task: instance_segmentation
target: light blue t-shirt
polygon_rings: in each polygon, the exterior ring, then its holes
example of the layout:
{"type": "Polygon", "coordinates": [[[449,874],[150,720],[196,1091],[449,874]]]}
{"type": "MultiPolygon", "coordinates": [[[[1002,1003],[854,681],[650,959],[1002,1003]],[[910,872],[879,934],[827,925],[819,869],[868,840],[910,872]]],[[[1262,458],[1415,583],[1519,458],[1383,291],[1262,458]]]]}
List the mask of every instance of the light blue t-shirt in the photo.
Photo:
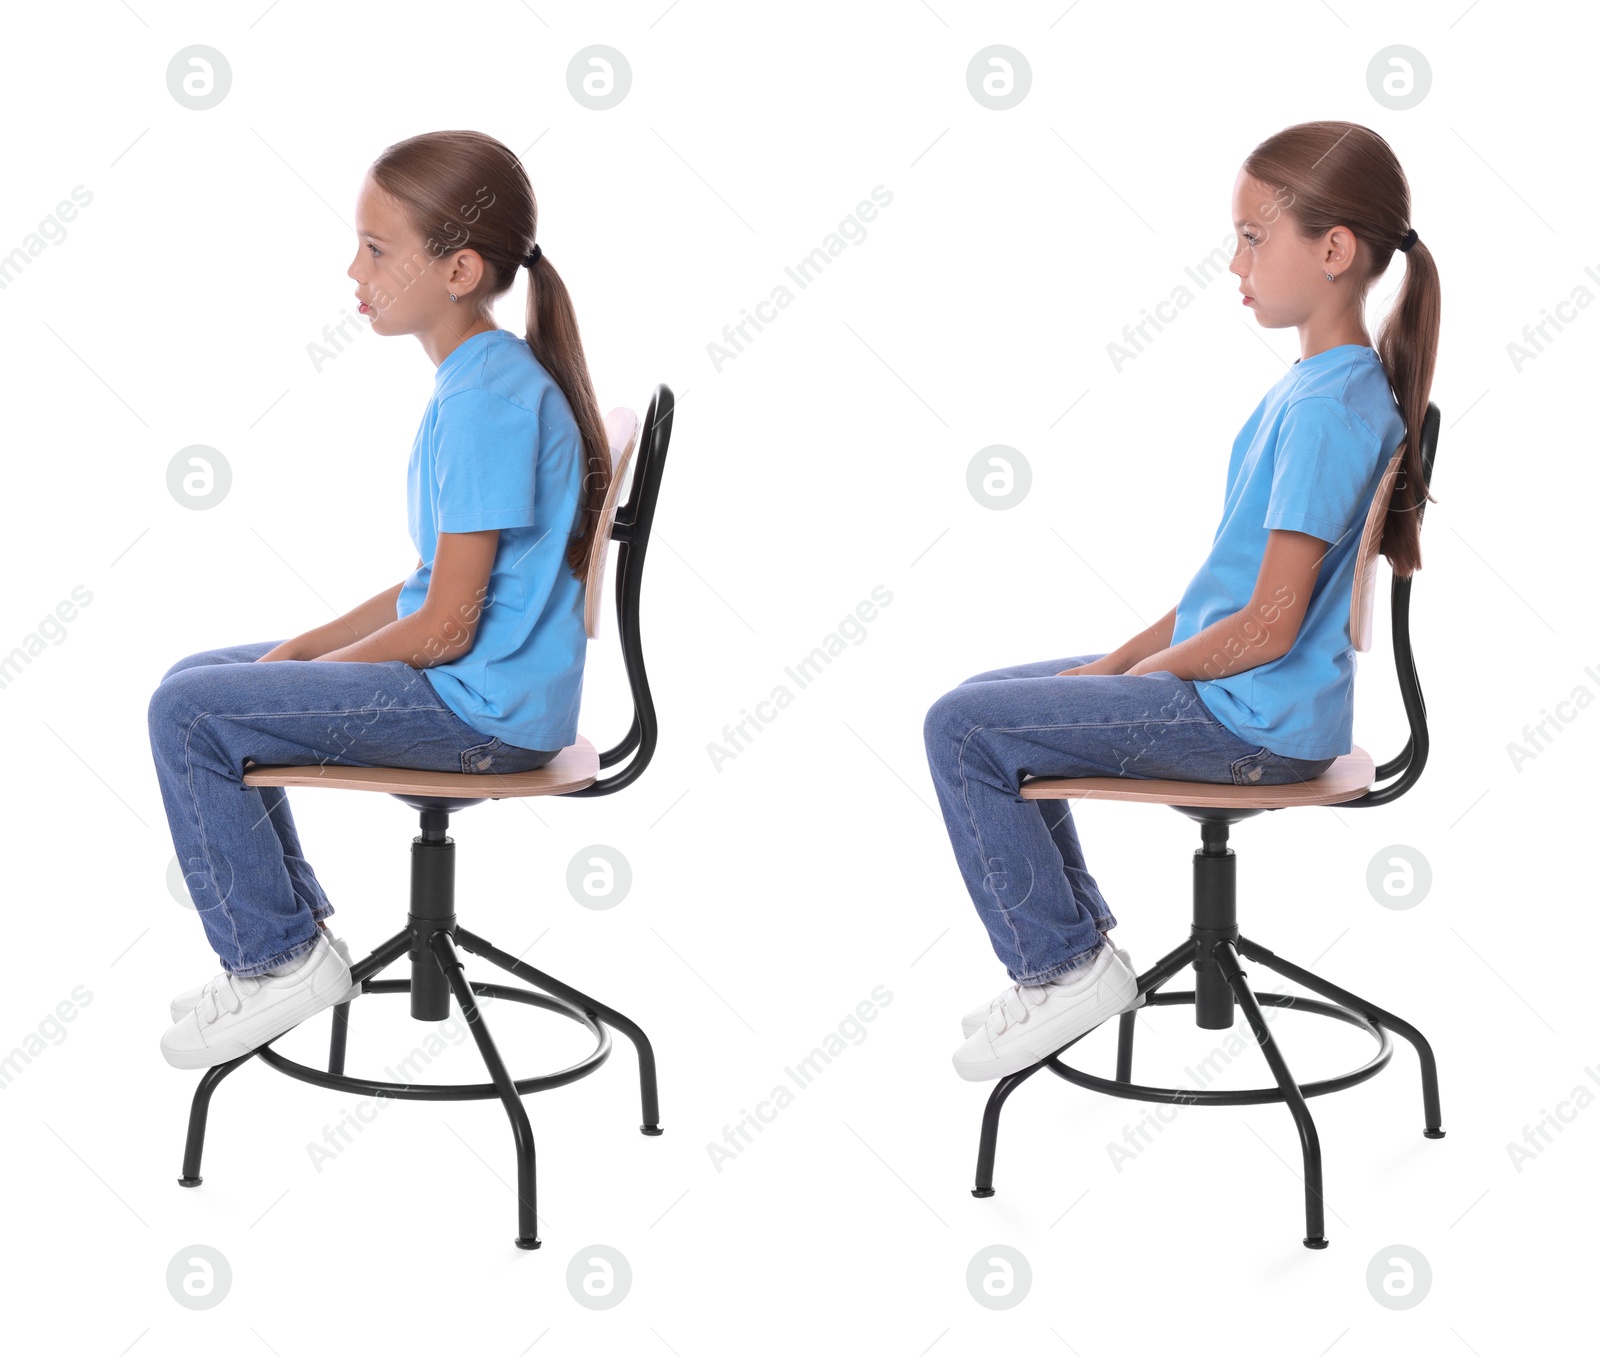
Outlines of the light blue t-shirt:
{"type": "Polygon", "coordinates": [[[472,647],[463,657],[421,669],[447,707],[473,728],[517,747],[548,750],[575,744],[586,650],[583,586],[565,560],[579,505],[584,452],[581,435],[564,395],[521,336],[496,328],[470,337],[449,353],[437,368],[435,389],[418,428],[408,467],[407,500],[410,535],[423,564],[406,579],[397,602],[397,619],[417,611],[427,596],[438,533],[500,529],[492,574],[472,647]]]}
{"type": "Polygon", "coordinates": [[[1309,606],[1291,650],[1278,659],[1216,680],[1194,679],[1199,696],[1219,721],[1240,738],[1292,758],[1321,759],[1347,754],[1352,748],[1355,653],[1348,626],[1356,557],[1369,508],[1387,464],[1404,436],[1404,422],[1378,354],[1368,346],[1344,343],[1299,361],[1268,392],[1233,442],[1223,516],[1209,555],[1185,590],[1177,610],[1172,643],[1177,644],[1250,604],[1271,528],[1306,532],[1330,544],[1318,572],[1309,606]]]}

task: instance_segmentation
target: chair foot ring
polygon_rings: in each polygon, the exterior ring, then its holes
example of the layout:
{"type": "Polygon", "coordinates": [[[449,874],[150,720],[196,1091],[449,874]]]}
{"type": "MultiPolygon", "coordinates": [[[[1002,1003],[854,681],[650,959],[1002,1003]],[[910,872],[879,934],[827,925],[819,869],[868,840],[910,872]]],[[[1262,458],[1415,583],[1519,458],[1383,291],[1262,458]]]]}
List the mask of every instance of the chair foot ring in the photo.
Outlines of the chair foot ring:
{"type": "Polygon", "coordinates": [[[517,1248],[525,1250],[533,1250],[538,1249],[541,1245],[541,1241],[536,1238],[527,1239],[529,1238],[518,1237],[514,1241],[517,1248]]]}
{"type": "Polygon", "coordinates": [[[201,1176],[197,1175],[192,1177],[181,1177],[177,1180],[180,1185],[186,1187],[192,1187],[200,1185],[203,1180],[201,1176]]]}
{"type": "Polygon", "coordinates": [[[1328,1240],[1324,1237],[1317,1237],[1313,1238],[1308,1236],[1303,1241],[1306,1248],[1318,1250],[1328,1248],[1328,1240]]]}
{"type": "Polygon", "coordinates": [[[987,1198],[992,1197],[995,1193],[995,1188],[976,1188],[972,1189],[972,1196],[979,1198],[987,1198]]]}
{"type": "Polygon", "coordinates": [[[658,1136],[663,1134],[663,1128],[658,1124],[641,1124],[640,1129],[641,1133],[648,1136],[658,1136]]]}
{"type": "Polygon", "coordinates": [[[1439,1139],[1444,1137],[1446,1133],[1443,1129],[1434,1128],[1428,1129],[1426,1127],[1423,1133],[1426,1138],[1433,1139],[1439,1139]]]}

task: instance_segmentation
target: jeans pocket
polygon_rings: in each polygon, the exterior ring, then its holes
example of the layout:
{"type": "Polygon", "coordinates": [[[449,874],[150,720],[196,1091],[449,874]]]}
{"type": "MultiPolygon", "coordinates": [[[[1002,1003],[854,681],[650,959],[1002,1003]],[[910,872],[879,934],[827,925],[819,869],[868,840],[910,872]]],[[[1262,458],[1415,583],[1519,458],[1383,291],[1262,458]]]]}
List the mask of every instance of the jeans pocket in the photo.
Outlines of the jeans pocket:
{"type": "Polygon", "coordinates": [[[496,754],[505,746],[499,737],[491,737],[488,741],[465,749],[461,755],[461,771],[466,774],[480,774],[492,771],[496,754]]]}
{"type": "Polygon", "coordinates": [[[484,742],[465,749],[461,756],[461,772],[471,774],[512,774],[531,771],[543,766],[559,754],[560,750],[535,750],[507,744],[498,737],[493,737],[484,742]]]}
{"type": "Polygon", "coordinates": [[[1312,760],[1304,760],[1276,754],[1264,746],[1260,746],[1250,753],[1232,762],[1231,767],[1234,784],[1239,785],[1279,785],[1310,780],[1321,775],[1335,760],[1331,758],[1312,760]]]}

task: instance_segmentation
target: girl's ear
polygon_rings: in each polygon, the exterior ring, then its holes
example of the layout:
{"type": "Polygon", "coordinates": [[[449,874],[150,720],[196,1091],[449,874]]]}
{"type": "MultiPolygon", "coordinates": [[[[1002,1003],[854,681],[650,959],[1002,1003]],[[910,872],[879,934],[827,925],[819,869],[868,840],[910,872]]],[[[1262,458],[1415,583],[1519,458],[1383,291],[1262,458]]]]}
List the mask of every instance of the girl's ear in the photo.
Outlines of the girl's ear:
{"type": "Polygon", "coordinates": [[[443,277],[451,293],[462,296],[472,292],[485,277],[486,267],[479,252],[469,249],[461,249],[446,257],[443,277]]]}

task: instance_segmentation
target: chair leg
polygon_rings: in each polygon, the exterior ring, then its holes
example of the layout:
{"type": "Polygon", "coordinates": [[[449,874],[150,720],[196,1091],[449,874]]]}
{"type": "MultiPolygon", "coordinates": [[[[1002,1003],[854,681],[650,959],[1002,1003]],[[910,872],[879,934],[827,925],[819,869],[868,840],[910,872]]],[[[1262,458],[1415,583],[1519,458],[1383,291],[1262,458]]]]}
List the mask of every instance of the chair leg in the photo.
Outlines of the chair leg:
{"type": "MultiPolygon", "coordinates": [[[[404,929],[387,940],[360,962],[351,967],[352,979],[363,982],[377,975],[409,947],[410,929],[404,929]]],[[[347,1043],[350,1001],[334,1006],[330,1039],[328,1070],[330,1074],[343,1075],[347,1043]]]]}
{"type": "Polygon", "coordinates": [[[462,947],[525,981],[575,1005],[628,1036],[635,1047],[639,1065],[642,1112],[641,1132],[647,1135],[661,1135],[655,1060],[652,1045],[642,1029],[626,1016],[574,988],[515,958],[464,928],[457,927],[455,936],[462,947]]]}
{"type": "Polygon", "coordinates": [[[537,1236],[535,1144],[530,1121],[513,1080],[499,1054],[476,1003],[459,956],[448,932],[442,929],[430,935],[429,944],[460,1007],[510,1119],[515,1143],[518,1169],[518,1211],[519,1231],[515,1243],[517,1247],[531,1250],[541,1246],[537,1236]]]}
{"type": "Polygon", "coordinates": [[[202,1181],[200,1170],[209,1104],[212,1095],[220,1081],[253,1056],[254,1051],[233,1060],[209,1068],[199,1083],[192,1101],[180,1185],[191,1187],[199,1185],[202,1181]]]}
{"type": "Polygon", "coordinates": [[[1397,1033],[1410,1042],[1418,1055],[1422,1078],[1425,1113],[1425,1138],[1443,1138],[1436,1061],[1430,1045],[1415,1027],[1371,1003],[1278,956],[1265,947],[1241,936],[1238,945],[1240,953],[1326,998],[1361,1013],[1380,1025],[1397,1033]]]}
{"type": "Polygon", "coordinates": [[[1314,1249],[1326,1248],[1328,1242],[1324,1234],[1321,1161],[1318,1135],[1304,1098],[1267,1026],[1260,1006],[1248,985],[1234,945],[1224,938],[1213,946],[1212,954],[1246,1016],[1295,1121],[1302,1145],[1304,1174],[1306,1226],[1305,1246],[1314,1249]]]}
{"type": "Polygon", "coordinates": [[[1042,1062],[1004,1077],[997,1082],[987,1101],[982,1123],[976,1180],[972,1193],[975,1197],[986,1198],[994,1195],[993,1171],[1000,1114],[1003,1104],[1014,1089],[1027,1079],[1041,1070],[1046,1062],[1042,1062]]]}
{"type": "Polygon", "coordinates": [[[350,1004],[348,1001],[334,1006],[333,1012],[328,1063],[328,1073],[338,1075],[344,1074],[350,1004]]]}
{"type": "Polygon", "coordinates": [[[1138,1009],[1130,1009],[1120,1015],[1116,1064],[1116,1081],[1122,1083],[1131,1083],[1132,1046],[1138,1009]]]}
{"type": "Polygon", "coordinates": [[[1132,1009],[1120,1015],[1117,1055],[1116,1082],[1131,1083],[1132,1044],[1137,1016],[1143,1007],[1148,1006],[1152,995],[1182,968],[1193,963],[1198,945],[1196,938],[1191,936],[1169,952],[1140,980],[1142,994],[1146,995],[1146,1003],[1139,1009],[1132,1009]]]}

